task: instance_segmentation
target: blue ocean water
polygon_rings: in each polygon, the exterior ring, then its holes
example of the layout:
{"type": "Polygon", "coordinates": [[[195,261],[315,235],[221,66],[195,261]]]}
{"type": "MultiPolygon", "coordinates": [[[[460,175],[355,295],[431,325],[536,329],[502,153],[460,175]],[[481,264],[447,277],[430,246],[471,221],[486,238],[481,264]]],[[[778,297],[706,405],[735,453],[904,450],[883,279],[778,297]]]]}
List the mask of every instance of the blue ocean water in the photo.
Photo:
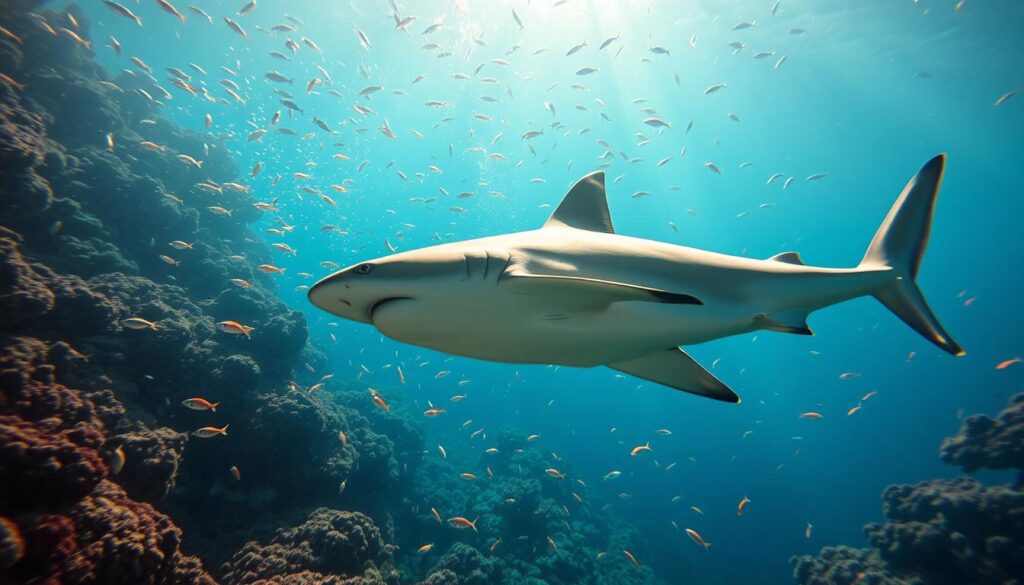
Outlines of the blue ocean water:
{"type": "Polygon", "coordinates": [[[481,445],[467,436],[478,428],[535,434],[568,471],[613,503],[606,511],[633,524],[646,545],[638,559],[668,583],[790,582],[789,557],[832,544],[863,545],[862,524],[881,518],[879,495],[887,484],[957,475],[937,458],[938,443],[957,430],[961,413],[996,412],[1020,386],[1023,369],[993,367],[1021,353],[1020,271],[1024,256],[1020,232],[1022,96],[993,103],[1024,84],[1023,4],[1013,2],[877,0],[853,3],[782,0],[773,16],[771,1],[671,2],[401,2],[398,14],[418,18],[398,31],[388,2],[260,2],[248,15],[236,14],[243,2],[202,2],[213,23],[182,6],[183,23],[153,2],[126,3],[145,23],[141,28],[97,2],[85,4],[96,46],[116,36],[124,54],[97,46],[97,57],[112,73],[127,69],[145,75],[128,57],[139,57],[171,93],[162,114],[187,128],[210,134],[211,147],[229,150],[257,201],[278,202],[253,228],[253,236],[290,245],[298,254],[277,256],[279,293],[291,307],[305,312],[313,340],[329,353],[335,377],[394,387],[396,364],[404,364],[406,400],[444,405],[447,414],[427,420],[427,445],[444,444],[452,458],[475,460],[481,445]],[[607,171],[609,202],[618,233],[755,258],[796,249],[810,265],[854,267],[902,186],[925,161],[943,151],[950,160],[919,282],[935,312],[968,353],[955,359],[932,347],[871,298],[820,310],[809,321],[815,337],[759,332],[685,348],[744,397],[739,406],[704,400],[606,370],[495,364],[448,356],[388,340],[370,326],[342,321],[309,305],[301,288],[330,272],[324,261],[344,266],[399,250],[538,227],[576,179],[601,167],[607,171]],[[165,82],[167,67],[181,68],[226,104],[197,99],[165,82]],[[244,104],[231,100],[217,80],[237,82],[244,104]],[[269,123],[276,110],[297,135],[280,134],[269,123]],[[714,545],[705,552],[680,529],[693,528],[714,545]],[[274,90],[286,90],[303,111],[290,114],[274,90]],[[281,239],[265,232],[283,222],[296,228],[281,239]],[[653,453],[631,458],[629,449],[650,440],[653,453]],[[846,413],[869,391],[878,391],[854,416],[846,413]],[[670,123],[664,130],[643,125],[652,114],[670,123]],[[295,82],[279,84],[264,78],[273,69],[295,82]],[[245,39],[224,24],[230,16],[249,33],[245,39]],[[333,206],[301,187],[316,188],[336,201],[333,206]],[[256,128],[271,130],[261,141],[246,141],[256,128]],[[825,415],[820,421],[797,418],[812,409],[825,415]],[[337,132],[329,135],[312,123],[315,116],[337,132]],[[307,94],[306,83],[316,76],[325,81],[307,94]],[[751,500],[742,517],[735,510],[744,496],[751,500]],[[296,32],[266,32],[285,22],[296,32]],[[396,138],[377,131],[386,119],[396,138]],[[529,130],[544,130],[537,139],[520,138],[529,130]],[[348,233],[321,232],[328,223],[348,233]]]}

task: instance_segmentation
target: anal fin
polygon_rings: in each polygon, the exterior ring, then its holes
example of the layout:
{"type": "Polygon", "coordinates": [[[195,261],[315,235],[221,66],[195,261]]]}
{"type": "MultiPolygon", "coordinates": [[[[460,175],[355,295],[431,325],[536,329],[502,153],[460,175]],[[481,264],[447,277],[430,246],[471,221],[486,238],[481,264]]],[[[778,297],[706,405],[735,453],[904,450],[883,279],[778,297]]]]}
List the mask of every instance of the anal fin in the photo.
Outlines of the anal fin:
{"type": "Polygon", "coordinates": [[[814,335],[806,323],[806,313],[802,311],[783,311],[770,314],[758,314],[754,319],[762,328],[773,331],[803,335],[814,335]]]}
{"type": "Polygon", "coordinates": [[[679,348],[671,348],[666,350],[638,358],[609,364],[608,367],[637,377],[690,393],[726,402],[737,403],[741,400],[730,388],[679,348]]]}
{"type": "Polygon", "coordinates": [[[797,265],[804,265],[804,263],[798,252],[792,251],[788,251],[777,254],[767,259],[767,260],[797,265]]]}

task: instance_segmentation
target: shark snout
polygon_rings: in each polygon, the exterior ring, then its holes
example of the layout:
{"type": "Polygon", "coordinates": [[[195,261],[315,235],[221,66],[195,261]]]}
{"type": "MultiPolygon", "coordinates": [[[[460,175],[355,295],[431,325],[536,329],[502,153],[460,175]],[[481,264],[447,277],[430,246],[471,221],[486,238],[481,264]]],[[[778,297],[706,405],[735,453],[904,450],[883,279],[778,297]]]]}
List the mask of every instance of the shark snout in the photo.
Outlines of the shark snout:
{"type": "Polygon", "coordinates": [[[357,309],[352,289],[349,285],[345,283],[343,275],[337,274],[325,278],[312,286],[307,293],[308,298],[311,303],[321,309],[344,318],[365,322],[369,322],[369,315],[357,309]]]}

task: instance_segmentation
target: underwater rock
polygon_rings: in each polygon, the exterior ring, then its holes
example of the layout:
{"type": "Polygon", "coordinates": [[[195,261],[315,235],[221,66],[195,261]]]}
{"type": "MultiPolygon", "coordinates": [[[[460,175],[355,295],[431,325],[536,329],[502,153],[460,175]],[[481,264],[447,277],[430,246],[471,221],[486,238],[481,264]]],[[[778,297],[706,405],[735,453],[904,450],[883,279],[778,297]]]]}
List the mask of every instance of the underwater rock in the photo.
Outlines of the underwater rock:
{"type": "MultiPolygon", "coordinates": [[[[959,478],[950,480],[938,479],[911,485],[889,485],[883,495],[884,523],[869,523],[863,528],[873,549],[854,549],[847,547],[824,547],[818,557],[807,555],[790,558],[796,581],[803,585],[842,585],[855,583],[953,585],[968,583],[1017,584],[1024,571],[1024,492],[1017,486],[984,486],[972,478],[959,478]]],[[[982,466],[996,469],[1021,467],[1022,394],[1017,394],[995,420],[982,415],[971,417],[965,421],[958,435],[945,440],[942,447],[942,460],[972,470],[982,466]]]]}
{"type": "Polygon", "coordinates": [[[113,437],[107,442],[111,445],[117,445],[122,448],[128,462],[118,475],[117,480],[126,490],[132,498],[147,501],[158,501],[164,499],[173,489],[188,436],[166,427],[151,429],[139,423],[136,430],[113,437]]]}
{"type": "Polygon", "coordinates": [[[247,543],[224,567],[224,583],[231,585],[248,585],[271,580],[275,583],[308,583],[381,584],[398,582],[394,575],[385,578],[379,569],[388,558],[379,531],[370,518],[360,513],[320,508],[313,512],[303,524],[292,528],[280,529],[269,544],[261,545],[255,541],[247,543]],[[331,577],[337,581],[325,581],[331,577]]]}
{"type": "Polygon", "coordinates": [[[5,309],[0,315],[0,329],[9,330],[18,324],[45,314],[53,308],[55,301],[55,296],[46,285],[44,279],[36,273],[22,257],[19,249],[22,238],[17,233],[0,226],[0,303],[5,309]]]}
{"type": "Polygon", "coordinates": [[[971,472],[980,468],[1024,470],[1024,393],[1018,393],[1010,398],[1008,406],[999,413],[995,419],[982,414],[971,416],[964,421],[957,435],[945,439],[941,445],[940,456],[947,463],[961,467],[965,472],[971,472]]]}

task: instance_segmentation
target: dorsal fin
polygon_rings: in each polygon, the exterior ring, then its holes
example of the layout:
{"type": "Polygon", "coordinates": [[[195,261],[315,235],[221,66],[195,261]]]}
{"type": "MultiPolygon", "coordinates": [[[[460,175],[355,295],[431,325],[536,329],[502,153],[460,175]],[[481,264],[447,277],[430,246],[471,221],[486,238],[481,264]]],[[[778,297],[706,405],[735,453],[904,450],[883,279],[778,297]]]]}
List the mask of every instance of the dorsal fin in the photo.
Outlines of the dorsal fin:
{"type": "Polygon", "coordinates": [[[578,229],[608,233],[614,233],[605,193],[605,175],[603,171],[597,171],[589,174],[582,178],[571,188],[557,208],[547,221],[543,227],[570,227],[578,229]]]}
{"type": "Polygon", "coordinates": [[[799,265],[805,265],[798,252],[789,251],[791,252],[785,252],[772,256],[767,260],[799,265]]]}

